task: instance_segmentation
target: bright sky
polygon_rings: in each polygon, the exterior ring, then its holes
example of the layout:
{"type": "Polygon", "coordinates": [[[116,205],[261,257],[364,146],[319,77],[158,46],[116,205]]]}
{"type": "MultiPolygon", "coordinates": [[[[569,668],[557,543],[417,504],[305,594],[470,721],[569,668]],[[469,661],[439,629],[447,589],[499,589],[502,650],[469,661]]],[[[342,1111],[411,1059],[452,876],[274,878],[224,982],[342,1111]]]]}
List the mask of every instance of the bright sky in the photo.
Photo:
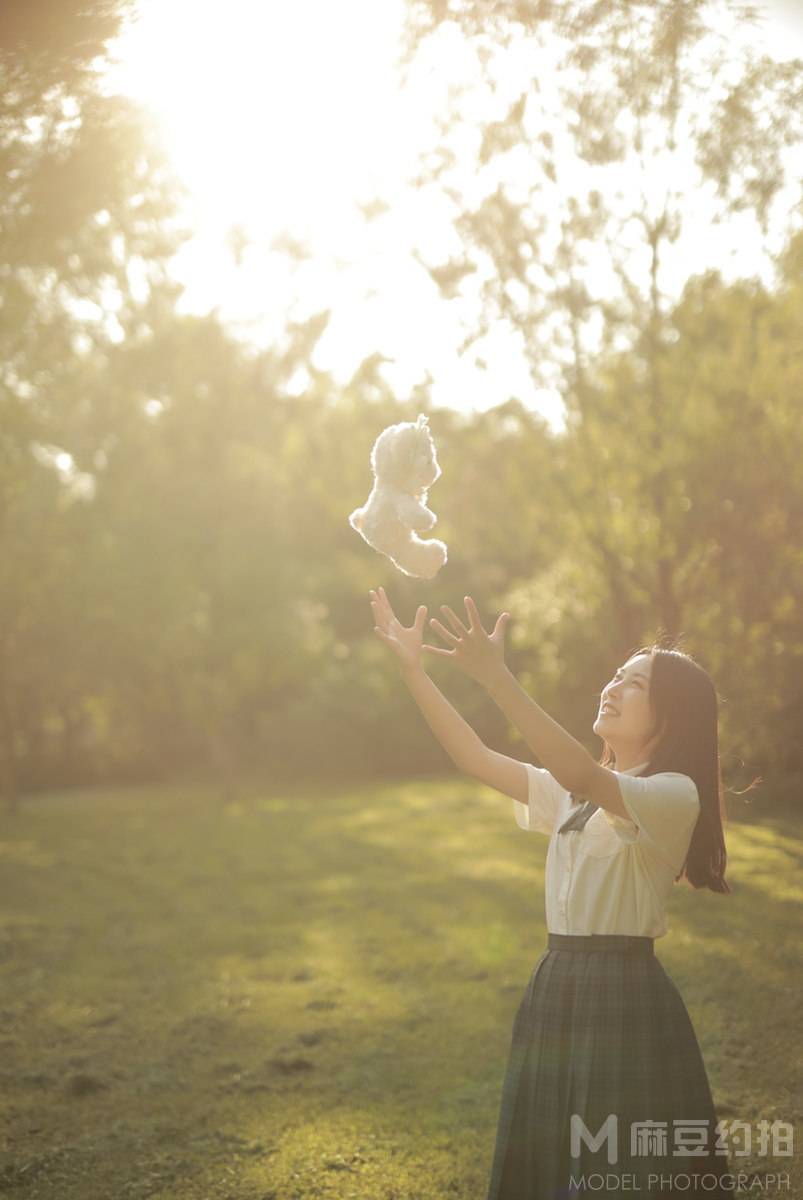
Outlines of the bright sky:
{"type": "MultiPolygon", "coordinates": [[[[560,428],[562,402],[546,379],[533,380],[513,337],[500,325],[479,348],[488,369],[475,365],[476,351],[458,354],[471,299],[445,302],[414,252],[438,263],[459,249],[446,202],[409,186],[422,150],[438,143],[432,114],[443,110],[451,83],[470,78],[471,62],[458,36],[442,38],[403,89],[395,65],[404,0],[227,0],[222,20],[219,0],[139,0],[139,21],[118,45],[112,85],[151,108],[187,193],[185,218],[195,233],[173,266],[186,289],[182,307],[199,313],[215,309],[243,335],[263,344],[279,334],[286,318],[332,306],[334,316],[316,354],[316,365],[346,381],[365,356],[379,351],[393,361],[382,368],[400,399],[429,372],[433,379],[433,403],[468,410],[485,409],[516,395],[560,428]],[[310,259],[297,265],[271,248],[274,239],[285,231],[309,247],[310,259]],[[359,205],[383,198],[388,209],[366,223],[359,205]],[[238,230],[249,243],[235,253],[238,230]]],[[[757,274],[772,279],[767,254],[781,247],[782,229],[764,244],[751,222],[732,220],[726,228],[708,225],[702,195],[699,221],[694,221],[661,282],[667,290],[679,292],[689,274],[717,265],[726,278],[757,274]]],[[[777,57],[803,56],[803,9],[796,0],[768,0],[763,34],[767,51],[777,57]]],[[[610,293],[613,283],[604,256],[589,259],[588,278],[596,295],[610,293]]],[[[562,188],[590,186],[567,158],[559,172],[562,188]]],[[[533,71],[532,51],[526,59],[509,58],[511,95],[516,95],[516,71],[533,71]]],[[[538,78],[549,79],[545,47],[538,78]]]]}

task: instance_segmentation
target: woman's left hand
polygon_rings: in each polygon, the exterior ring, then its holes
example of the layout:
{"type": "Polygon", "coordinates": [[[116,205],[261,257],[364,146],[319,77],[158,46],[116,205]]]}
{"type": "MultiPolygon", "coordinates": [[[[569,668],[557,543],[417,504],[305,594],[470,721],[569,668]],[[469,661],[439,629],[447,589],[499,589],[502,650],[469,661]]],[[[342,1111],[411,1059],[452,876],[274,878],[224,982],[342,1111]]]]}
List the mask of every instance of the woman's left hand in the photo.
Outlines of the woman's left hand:
{"type": "Polygon", "coordinates": [[[492,632],[488,634],[483,628],[477,608],[471,597],[464,597],[469,620],[467,629],[447,605],[440,606],[453,627],[453,632],[448,631],[436,618],[430,618],[430,623],[435,630],[452,648],[448,650],[427,645],[422,645],[422,651],[442,655],[450,658],[469,676],[486,687],[494,683],[505,669],[504,652],[504,638],[510,615],[506,612],[500,615],[492,632]]]}

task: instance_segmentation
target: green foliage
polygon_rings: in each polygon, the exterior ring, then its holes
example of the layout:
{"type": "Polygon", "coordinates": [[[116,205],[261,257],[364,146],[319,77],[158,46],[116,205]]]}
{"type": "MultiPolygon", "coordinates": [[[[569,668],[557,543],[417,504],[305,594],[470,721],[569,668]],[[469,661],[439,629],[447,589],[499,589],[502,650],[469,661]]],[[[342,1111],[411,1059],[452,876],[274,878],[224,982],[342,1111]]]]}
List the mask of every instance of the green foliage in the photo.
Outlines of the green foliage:
{"type": "MultiPolygon", "coordinates": [[[[212,772],[232,796],[246,767],[287,779],[310,771],[338,777],[451,770],[373,633],[367,590],[383,583],[403,619],[471,594],[490,623],[503,608],[512,613],[508,660],[526,688],[594,752],[589,734],[600,686],[622,656],[662,631],[680,635],[714,675],[723,703],[723,763],[728,784],[745,783],[759,771],[792,791],[803,772],[800,743],[802,634],[797,599],[803,590],[799,331],[803,322],[803,238],[791,235],[778,261],[778,286],[723,282],[715,272],[691,276],[677,304],[660,294],[660,266],[687,215],[678,195],[662,214],[640,212],[652,287],[621,273],[622,296],[596,304],[580,267],[590,240],[616,249],[615,214],[601,189],[563,198],[561,236],[549,254],[542,179],[554,174],[556,135],[533,115],[534,94],[500,94],[497,115],[475,139],[484,196],[473,206],[455,190],[447,120],[436,185],[452,188],[463,251],[453,262],[427,264],[446,301],[480,279],[485,308],[468,344],[501,316],[517,331],[535,379],[561,348],[558,383],[566,405],[566,431],[557,434],[513,396],[481,415],[432,410],[426,386],[399,403],[383,375],[382,355],[370,355],[347,384],[336,384],[312,362],[328,313],[288,326],[281,345],[248,351],[213,318],[181,316],[166,268],[178,241],[173,183],[137,112],[99,90],[95,58],[114,26],[112,5],[66,4],[57,23],[35,4],[0,44],[0,155],[8,168],[0,194],[0,759],[6,795],[59,783],[212,772]],[[369,453],[382,427],[428,411],[444,472],[429,496],[450,554],[446,569],[431,584],[406,578],[364,545],[346,521],[370,490],[369,453]],[[505,169],[525,142],[534,187],[514,186],[505,169]],[[585,335],[593,320],[602,327],[598,348],[589,350],[585,335]]],[[[689,63],[702,27],[668,24],[634,6],[596,6],[598,43],[570,38],[570,62],[588,72],[585,91],[566,92],[566,112],[581,113],[576,149],[592,166],[644,145],[636,122],[627,144],[600,140],[613,111],[651,117],[666,142],[700,90],[689,63]],[[632,22],[637,51],[624,56],[616,38],[632,22]],[[607,58],[616,69],[605,87],[593,74],[607,58]],[[628,83],[634,54],[642,73],[628,83]]],[[[766,65],[745,72],[731,101],[733,128],[745,132],[772,88],[779,119],[757,165],[769,172],[795,127],[790,78],[766,65]]],[[[483,695],[438,659],[429,668],[486,741],[523,757],[528,753],[483,695]]],[[[497,68],[509,6],[497,6],[501,23],[484,29],[484,65],[497,68]]],[[[757,151],[752,133],[742,168],[747,180],[757,151]]],[[[566,6],[563,16],[581,21],[581,6],[566,6]]],[[[545,3],[537,20],[556,17],[545,3]]]]}

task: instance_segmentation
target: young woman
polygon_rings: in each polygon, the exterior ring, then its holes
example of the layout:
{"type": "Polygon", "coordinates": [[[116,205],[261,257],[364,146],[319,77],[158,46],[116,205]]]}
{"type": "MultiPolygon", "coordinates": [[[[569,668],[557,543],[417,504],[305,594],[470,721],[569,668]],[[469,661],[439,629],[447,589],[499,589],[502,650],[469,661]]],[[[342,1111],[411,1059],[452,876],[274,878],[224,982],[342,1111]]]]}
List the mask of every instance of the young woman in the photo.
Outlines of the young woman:
{"type": "Polygon", "coordinates": [[[504,613],[488,635],[472,600],[466,596],[467,626],[445,605],[450,631],[434,618],[430,623],[450,649],[423,644],[426,607],[419,607],[412,627],[402,627],[381,587],[370,594],[376,633],[395,655],[403,678],[431,729],[460,770],[512,797],[517,826],[549,836],[546,866],[547,947],[536,964],[516,1014],[505,1077],[487,1200],[557,1200],[586,1195],[732,1196],[734,1187],[699,1045],[682,998],[654,954],[654,940],[667,932],[665,909],[674,882],[684,879],[692,886],[726,894],[723,791],[719,765],[716,691],[707,671],[682,651],[651,646],[633,653],[603,689],[594,729],[605,745],[599,762],[526,694],[504,663],[504,635],[509,616],[504,613]],[[452,707],[422,667],[423,652],[445,655],[486,689],[544,766],[536,767],[491,750],[452,707]]]}

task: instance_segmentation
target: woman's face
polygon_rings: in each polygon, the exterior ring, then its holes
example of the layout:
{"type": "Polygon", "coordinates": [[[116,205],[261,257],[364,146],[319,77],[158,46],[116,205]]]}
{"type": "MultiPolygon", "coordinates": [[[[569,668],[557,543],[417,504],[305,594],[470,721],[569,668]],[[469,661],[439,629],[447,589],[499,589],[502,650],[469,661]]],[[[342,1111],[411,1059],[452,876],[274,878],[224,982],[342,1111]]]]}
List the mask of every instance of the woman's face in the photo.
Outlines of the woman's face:
{"type": "Polygon", "coordinates": [[[653,736],[654,718],[650,703],[649,692],[653,660],[649,654],[639,654],[628,660],[617,672],[601,693],[599,711],[592,729],[610,745],[617,759],[625,752],[628,758],[639,757],[640,752],[643,760],[647,759],[653,747],[650,743],[653,736]]]}

